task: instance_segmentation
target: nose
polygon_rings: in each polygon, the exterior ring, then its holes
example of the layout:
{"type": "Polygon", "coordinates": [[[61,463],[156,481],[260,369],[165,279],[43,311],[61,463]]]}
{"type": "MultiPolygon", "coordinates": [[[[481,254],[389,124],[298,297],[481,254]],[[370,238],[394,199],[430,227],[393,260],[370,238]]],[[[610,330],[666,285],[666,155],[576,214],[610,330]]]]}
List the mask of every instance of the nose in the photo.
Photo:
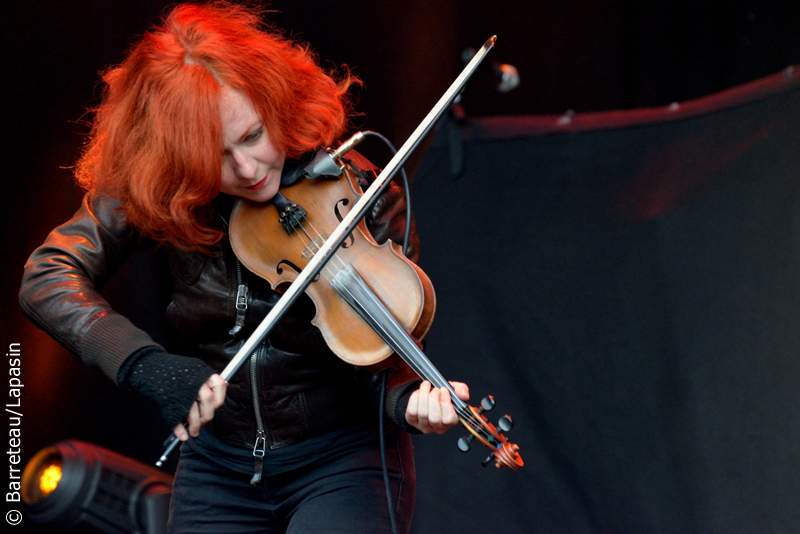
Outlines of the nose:
{"type": "Polygon", "coordinates": [[[258,165],[254,158],[248,156],[240,151],[233,151],[232,155],[233,157],[233,163],[234,171],[238,177],[249,179],[255,178],[256,176],[258,165]]]}

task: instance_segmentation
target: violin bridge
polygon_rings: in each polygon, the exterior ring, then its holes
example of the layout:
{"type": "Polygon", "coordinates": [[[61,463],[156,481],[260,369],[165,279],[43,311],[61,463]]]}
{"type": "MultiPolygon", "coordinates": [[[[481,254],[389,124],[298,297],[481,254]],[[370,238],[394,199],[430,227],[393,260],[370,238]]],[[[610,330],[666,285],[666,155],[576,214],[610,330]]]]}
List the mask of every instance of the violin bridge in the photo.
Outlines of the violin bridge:
{"type": "Polygon", "coordinates": [[[303,258],[309,261],[315,256],[321,247],[325,242],[329,238],[327,234],[323,233],[312,240],[309,244],[304,250],[302,254],[303,258]]]}

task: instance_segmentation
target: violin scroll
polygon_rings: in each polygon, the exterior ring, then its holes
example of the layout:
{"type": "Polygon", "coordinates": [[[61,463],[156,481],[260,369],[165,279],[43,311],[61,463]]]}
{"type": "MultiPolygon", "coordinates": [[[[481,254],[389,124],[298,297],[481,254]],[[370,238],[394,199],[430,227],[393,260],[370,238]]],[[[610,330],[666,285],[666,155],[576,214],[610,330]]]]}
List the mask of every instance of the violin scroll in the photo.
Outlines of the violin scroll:
{"type": "Polygon", "coordinates": [[[513,419],[507,415],[502,416],[498,422],[499,430],[483,415],[495,407],[495,399],[489,395],[482,399],[480,408],[469,406],[475,416],[470,420],[461,420],[462,424],[470,431],[469,435],[459,438],[458,447],[463,452],[469,451],[475,438],[494,451],[481,463],[484,467],[493,462],[497,468],[507,467],[514,471],[518,471],[524,464],[519,454],[519,447],[515,444],[510,443],[501,432],[507,432],[513,428],[513,419]],[[476,422],[479,426],[469,423],[476,422]]]}

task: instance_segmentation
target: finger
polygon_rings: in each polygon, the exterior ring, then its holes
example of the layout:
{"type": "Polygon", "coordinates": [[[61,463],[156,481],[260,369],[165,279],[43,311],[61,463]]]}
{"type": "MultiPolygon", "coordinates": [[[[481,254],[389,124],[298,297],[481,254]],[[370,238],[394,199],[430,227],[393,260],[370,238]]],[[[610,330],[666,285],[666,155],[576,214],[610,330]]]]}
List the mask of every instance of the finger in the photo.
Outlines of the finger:
{"type": "Polygon", "coordinates": [[[213,419],[214,412],[216,408],[214,393],[211,388],[204,384],[198,393],[198,396],[195,403],[198,408],[198,413],[199,421],[201,425],[205,424],[213,419]]]}
{"type": "Polygon", "coordinates": [[[439,388],[435,397],[431,396],[431,413],[434,414],[429,421],[431,427],[431,431],[441,435],[458,423],[458,418],[452,403],[449,390],[445,388],[439,388]]]}
{"type": "Polygon", "coordinates": [[[213,388],[215,403],[215,409],[221,407],[224,403],[226,396],[228,382],[222,381],[219,385],[213,388]]]}
{"type": "Polygon", "coordinates": [[[205,383],[212,389],[218,387],[223,387],[227,385],[227,383],[219,374],[215,373],[208,378],[205,383]]]}
{"type": "Polygon", "coordinates": [[[418,421],[421,426],[420,430],[429,432],[428,428],[429,414],[429,399],[431,391],[431,384],[427,381],[423,381],[420,386],[419,390],[419,400],[417,408],[418,421]]]}
{"type": "Polygon", "coordinates": [[[449,382],[455,391],[458,398],[465,401],[469,400],[469,389],[467,385],[461,382],[449,382]]]}
{"type": "Polygon", "coordinates": [[[431,432],[439,432],[441,426],[442,416],[440,397],[441,397],[441,388],[432,388],[427,398],[427,421],[431,432]]]}
{"type": "Polygon", "coordinates": [[[214,374],[206,381],[205,385],[209,387],[212,393],[212,404],[215,409],[220,407],[224,402],[228,383],[218,374],[214,374]]]}
{"type": "Polygon", "coordinates": [[[213,419],[215,411],[224,404],[227,388],[227,382],[218,374],[212,374],[206,381],[201,388],[198,394],[198,398],[200,402],[201,425],[205,424],[213,419]]]}
{"type": "Polygon", "coordinates": [[[188,434],[195,438],[199,435],[199,431],[201,424],[200,405],[198,402],[194,402],[187,417],[188,434]]]}
{"type": "Polygon", "coordinates": [[[183,424],[179,424],[174,428],[173,432],[177,438],[181,441],[185,441],[188,439],[189,435],[186,429],[183,424]]]}
{"type": "Polygon", "coordinates": [[[406,415],[406,419],[409,424],[416,427],[419,421],[418,414],[419,390],[415,390],[411,395],[407,406],[406,415]]]}
{"type": "Polygon", "coordinates": [[[458,423],[458,418],[455,410],[453,406],[449,391],[442,387],[440,398],[440,407],[442,415],[441,423],[442,425],[442,433],[458,423]]]}

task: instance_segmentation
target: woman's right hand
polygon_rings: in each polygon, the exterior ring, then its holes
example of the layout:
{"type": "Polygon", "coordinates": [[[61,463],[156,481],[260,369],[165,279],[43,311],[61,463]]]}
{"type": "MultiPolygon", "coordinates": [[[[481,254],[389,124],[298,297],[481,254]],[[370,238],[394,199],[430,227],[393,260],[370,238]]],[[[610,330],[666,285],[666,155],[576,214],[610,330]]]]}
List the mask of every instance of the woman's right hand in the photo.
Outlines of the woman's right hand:
{"type": "Polygon", "coordinates": [[[224,402],[227,388],[227,382],[218,374],[212,374],[201,387],[188,415],[186,420],[188,424],[179,424],[174,429],[175,436],[181,441],[186,441],[190,435],[195,438],[199,433],[200,427],[213,419],[215,410],[222,406],[224,402]]]}

